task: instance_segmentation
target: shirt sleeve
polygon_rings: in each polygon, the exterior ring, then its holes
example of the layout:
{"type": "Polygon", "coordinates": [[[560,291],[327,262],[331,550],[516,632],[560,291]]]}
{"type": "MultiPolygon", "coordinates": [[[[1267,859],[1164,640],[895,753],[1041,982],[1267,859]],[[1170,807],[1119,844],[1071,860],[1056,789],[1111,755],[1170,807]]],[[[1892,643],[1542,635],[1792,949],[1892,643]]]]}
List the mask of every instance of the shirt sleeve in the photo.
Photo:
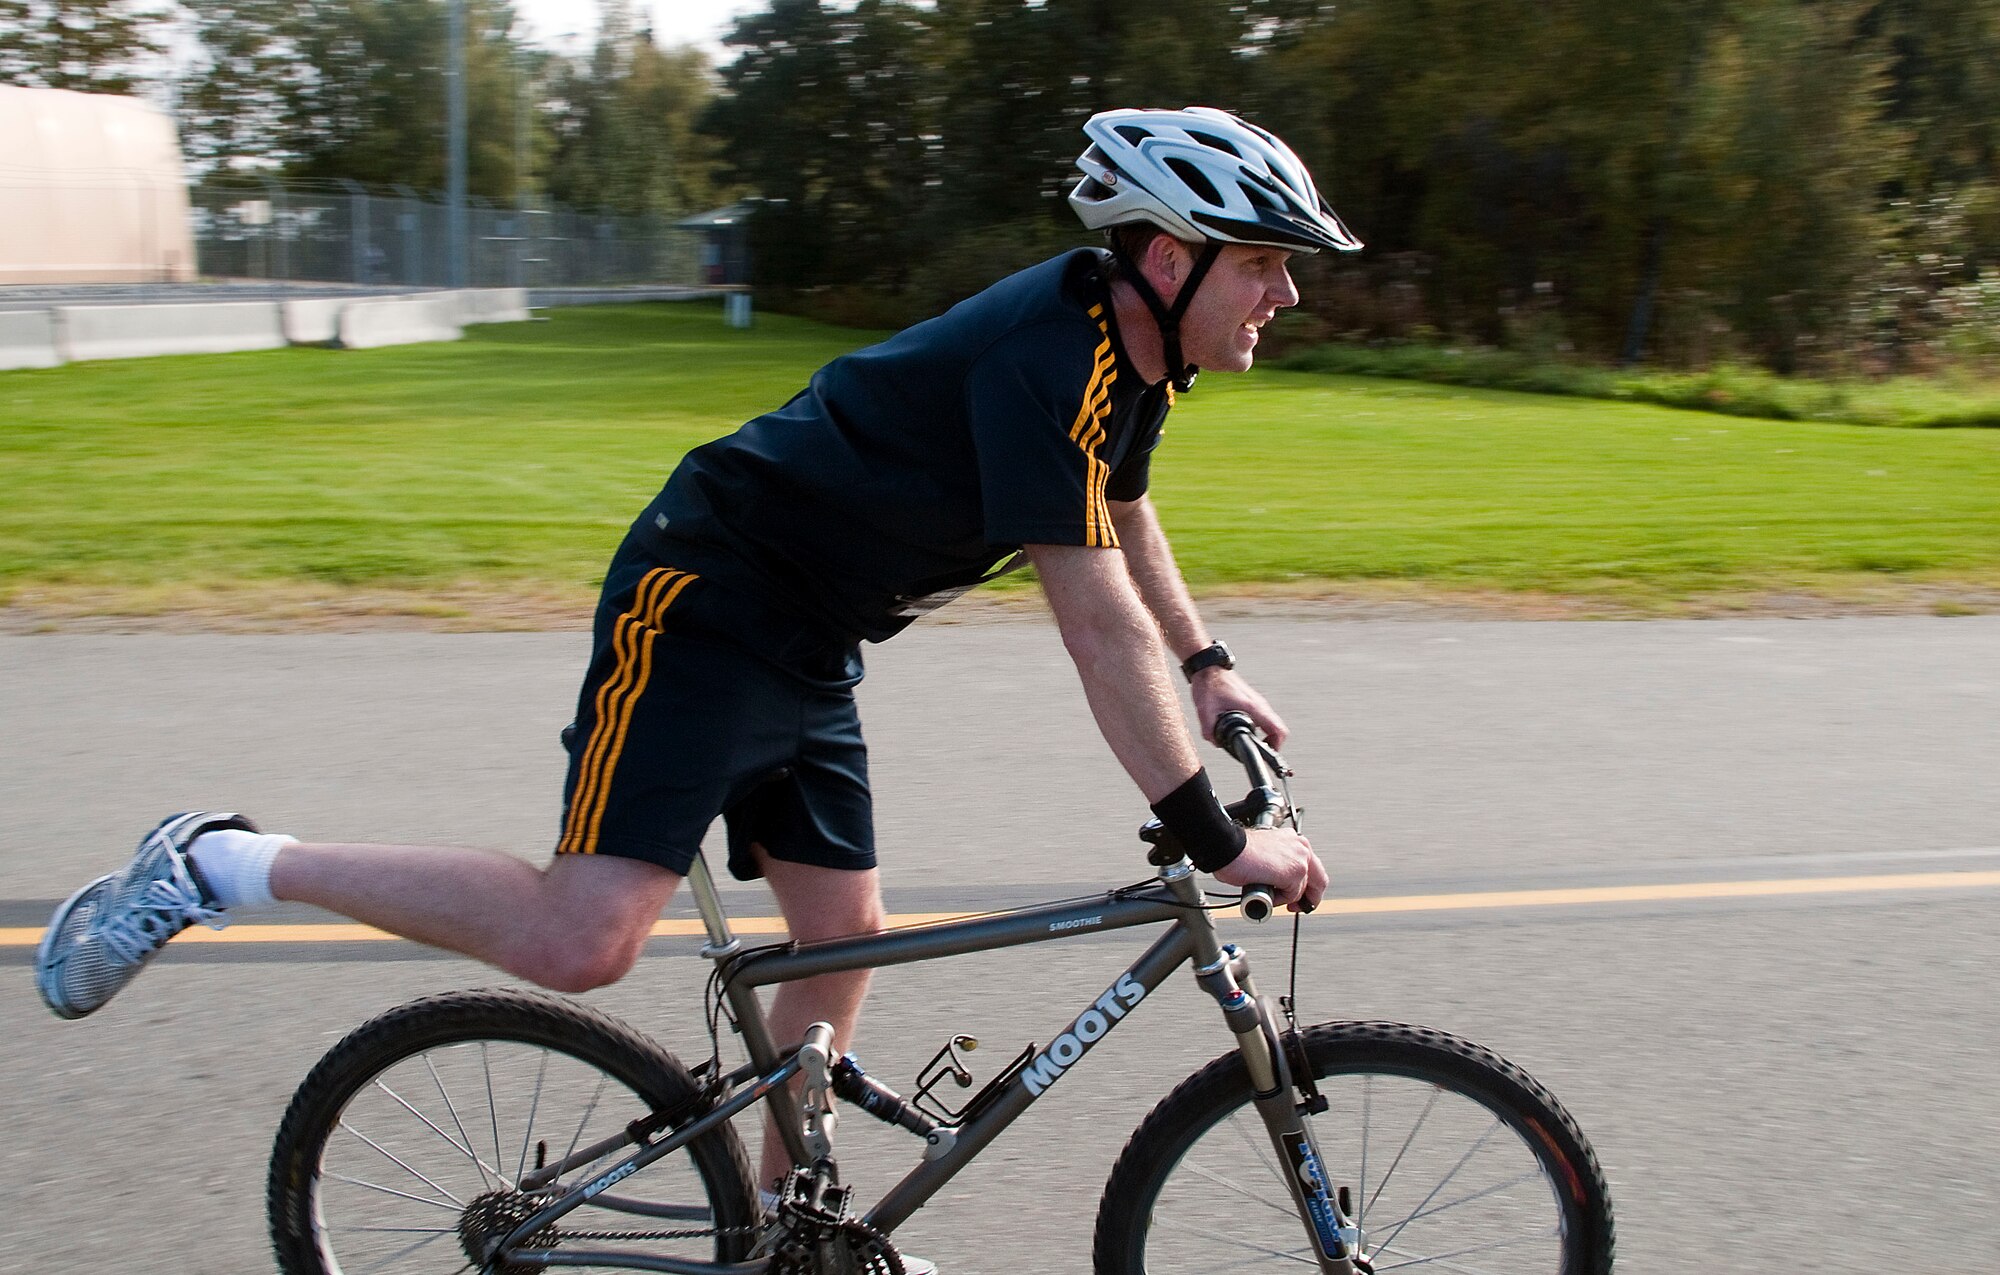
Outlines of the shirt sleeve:
{"type": "Polygon", "coordinates": [[[1150,473],[1150,460],[1160,441],[1166,412],[1162,411],[1154,420],[1145,437],[1137,442],[1129,454],[1112,472],[1105,487],[1108,500],[1124,502],[1135,501],[1146,495],[1149,489],[1150,473]]]}
{"type": "Polygon", "coordinates": [[[1115,548],[1118,543],[1105,498],[1111,469],[1103,459],[1117,367],[1102,314],[1093,310],[1093,329],[1067,323],[1042,324],[1006,336],[989,348],[973,366],[967,382],[967,413],[979,470],[985,538],[993,546],[1056,544],[1115,548]]]}

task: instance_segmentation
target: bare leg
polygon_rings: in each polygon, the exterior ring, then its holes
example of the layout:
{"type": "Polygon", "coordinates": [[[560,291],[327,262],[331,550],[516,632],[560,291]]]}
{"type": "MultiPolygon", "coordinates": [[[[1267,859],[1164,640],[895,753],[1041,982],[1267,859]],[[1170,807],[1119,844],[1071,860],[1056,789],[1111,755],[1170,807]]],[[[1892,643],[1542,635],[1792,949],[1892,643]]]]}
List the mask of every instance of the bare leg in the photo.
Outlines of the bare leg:
{"type": "MultiPolygon", "coordinates": [[[[803,942],[882,930],[885,921],[877,870],[851,871],[796,864],[769,858],[760,846],[755,851],[793,938],[803,942]]],[[[812,1022],[827,1021],[835,1028],[835,1052],[844,1051],[850,1043],[870,979],[870,971],[860,970],[818,976],[778,986],[767,1015],[771,1037],[779,1047],[800,1040],[812,1022]]],[[[758,1181],[768,1188],[789,1170],[791,1160],[774,1125],[767,1120],[758,1181]]]]}
{"type": "Polygon", "coordinates": [[[272,891],[280,899],[313,904],[416,941],[468,955],[555,991],[579,992],[617,980],[635,963],[652,925],[682,878],[655,864],[606,856],[561,855],[542,869],[500,852],[473,849],[343,844],[295,844],[281,850],[272,866],[272,891]]]}

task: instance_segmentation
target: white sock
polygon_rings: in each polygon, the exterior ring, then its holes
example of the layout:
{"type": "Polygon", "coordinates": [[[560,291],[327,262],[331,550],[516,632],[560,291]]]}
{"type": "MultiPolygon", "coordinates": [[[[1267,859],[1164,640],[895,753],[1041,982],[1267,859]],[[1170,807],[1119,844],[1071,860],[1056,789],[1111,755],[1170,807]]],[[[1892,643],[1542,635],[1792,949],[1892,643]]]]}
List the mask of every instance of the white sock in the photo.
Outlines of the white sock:
{"type": "Polygon", "coordinates": [[[259,834],[240,829],[222,829],[200,835],[187,851],[201,882],[223,910],[238,911],[269,907],[276,902],[270,887],[271,868],[277,854],[285,845],[296,844],[296,839],[282,834],[259,834]]]}

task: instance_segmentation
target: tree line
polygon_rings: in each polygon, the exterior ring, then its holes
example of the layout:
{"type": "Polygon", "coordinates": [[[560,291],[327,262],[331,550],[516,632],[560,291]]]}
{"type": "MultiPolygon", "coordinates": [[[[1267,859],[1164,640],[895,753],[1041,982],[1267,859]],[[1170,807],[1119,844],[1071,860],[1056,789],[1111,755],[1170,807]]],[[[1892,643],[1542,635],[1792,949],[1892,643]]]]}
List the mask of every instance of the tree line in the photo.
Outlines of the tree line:
{"type": "MultiPolygon", "coordinates": [[[[503,201],[527,193],[623,211],[679,214],[749,196],[760,286],[828,317],[892,324],[932,312],[1010,268],[1080,241],[1063,201],[1087,115],[1110,106],[1216,104],[1266,124],[1295,144],[1339,212],[1370,244],[1360,258],[1303,262],[1304,315],[1289,322],[1295,339],[1463,339],[1610,361],[1685,364],[1751,357],[1779,370],[1891,371],[2000,354],[2000,6],[1989,0],[1236,0],[774,0],[736,23],[719,69],[694,50],[661,48],[623,0],[605,0],[595,48],[571,57],[522,46],[505,0],[468,0],[473,191],[503,201]]],[[[200,53],[181,80],[178,107],[188,153],[203,165],[263,164],[290,177],[442,185],[444,0],[183,0],[200,53]]],[[[38,58],[73,83],[80,64],[47,59],[63,40],[20,38],[55,12],[133,16],[119,0],[0,0],[0,68],[17,77],[38,58]]]]}

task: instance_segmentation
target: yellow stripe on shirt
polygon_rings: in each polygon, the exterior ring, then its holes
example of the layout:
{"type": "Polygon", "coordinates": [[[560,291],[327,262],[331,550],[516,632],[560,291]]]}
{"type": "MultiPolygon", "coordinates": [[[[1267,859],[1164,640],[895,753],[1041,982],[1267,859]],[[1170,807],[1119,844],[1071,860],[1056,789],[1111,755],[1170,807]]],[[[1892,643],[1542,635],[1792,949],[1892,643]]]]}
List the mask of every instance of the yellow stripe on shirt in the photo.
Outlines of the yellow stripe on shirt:
{"type": "Polygon", "coordinates": [[[1102,339],[1094,351],[1092,373],[1084,391],[1082,404],[1070,432],[1070,438],[1084,452],[1086,468],[1085,543],[1087,547],[1117,547],[1118,541],[1110,520],[1105,494],[1110,467],[1098,457],[1097,451],[1106,438],[1106,427],[1112,404],[1111,390],[1117,378],[1116,362],[1102,305],[1092,306],[1089,313],[1097,322],[1102,339]]]}

